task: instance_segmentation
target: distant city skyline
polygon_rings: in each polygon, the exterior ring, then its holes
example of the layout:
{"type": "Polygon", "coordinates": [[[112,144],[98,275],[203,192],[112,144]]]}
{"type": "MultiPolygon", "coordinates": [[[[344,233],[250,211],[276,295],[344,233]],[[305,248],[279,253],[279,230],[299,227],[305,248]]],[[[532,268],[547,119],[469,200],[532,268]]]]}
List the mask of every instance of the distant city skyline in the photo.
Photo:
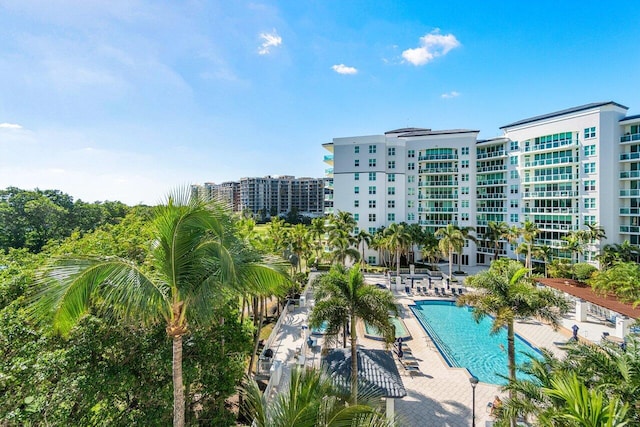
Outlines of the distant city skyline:
{"type": "Polygon", "coordinates": [[[84,201],[119,200],[129,204],[156,204],[174,187],[271,175],[324,176],[323,144],[339,136],[379,134],[392,129],[407,127],[478,129],[483,139],[501,135],[500,126],[517,120],[590,102],[613,101],[632,107],[628,114],[636,114],[640,89],[635,81],[640,65],[635,50],[640,31],[633,18],[636,2],[507,2],[337,1],[219,1],[183,2],[61,0],[48,2],[3,0],[0,9],[0,187],[58,189],[84,201]]]}

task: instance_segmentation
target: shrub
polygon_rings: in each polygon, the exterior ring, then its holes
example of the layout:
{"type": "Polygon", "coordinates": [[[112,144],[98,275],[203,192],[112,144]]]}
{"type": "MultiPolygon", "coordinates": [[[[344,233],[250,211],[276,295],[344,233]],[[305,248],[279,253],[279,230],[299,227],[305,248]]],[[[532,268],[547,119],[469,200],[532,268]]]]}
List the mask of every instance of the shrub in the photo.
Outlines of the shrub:
{"type": "Polygon", "coordinates": [[[586,263],[578,263],[573,266],[573,275],[575,279],[581,282],[585,282],[587,280],[592,276],[593,272],[597,271],[596,267],[590,264],[586,263]]]}

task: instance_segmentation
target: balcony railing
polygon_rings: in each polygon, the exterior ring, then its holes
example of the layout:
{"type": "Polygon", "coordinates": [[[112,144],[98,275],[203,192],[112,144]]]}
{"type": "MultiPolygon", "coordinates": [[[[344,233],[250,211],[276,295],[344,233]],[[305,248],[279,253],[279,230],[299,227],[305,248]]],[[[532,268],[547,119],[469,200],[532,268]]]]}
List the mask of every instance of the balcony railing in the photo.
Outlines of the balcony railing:
{"type": "Polygon", "coordinates": [[[620,208],[620,215],[639,215],[640,213],[640,208],[620,208]]]}
{"type": "Polygon", "coordinates": [[[542,144],[532,145],[525,147],[525,152],[530,152],[546,150],[573,145],[577,145],[578,141],[570,140],[563,140],[561,141],[555,141],[547,143],[542,144]]]}
{"type": "Polygon", "coordinates": [[[624,153],[620,155],[620,160],[635,160],[640,159],[640,152],[633,152],[631,153],[624,153]]]}
{"type": "Polygon", "coordinates": [[[640,178],[640,170],[635,170],[631,171],[621,171],[620,173],[620,177],[621,179],[628,178],[640,178]]]}
{"type": "Polygon", "coordinates": [[[563,214],[573,214],[578,213],[578,208],[572,207],[540,207],[526,208],[522,208],[522,213],[540,213],[563,214]]]}
{"type": "Polygon", "coordinates": [[[559,164],[574,163],[580,160],[576,157],[558,157],[560,158],[555,158],[539,160],[527,162],[523,163],[525,168],[542,166],[554,165],[559,164]]]}
{"type": "Polygon", "coordinates": [[[633,141],[640,141],[640,133],[636,133],[632,134],[629,134],[621,136],[620,141],[621,143],[633,141]]]}
{"type": "Polygon", "coordinates": [[[532,182],[560,181],[566,181],[575,179],[573,174],[554,174],[552,175],[545,175],[530,177],[525,177],[524,181],[525,183],[532,182]]]}
{"type": "Polygon", "coordinates": [[[500,193],[489,193],[487,194],[477,194],[477,198],[480,199],[506,199],[506,194],[500,193]]]}
{"type": "Polygon", "coordinates": [[[441,182],[435,181],[436,182],[425,181],[423,182],[419,181],[418,186],[421,187],[455,187],[459,186],[457,181],[443,181],[445,182],[439,181],[441,182]]]}
{"type": "Polygon", "coordinates": [[[479,213],[490,213],[507,212],[507,208],[505,207],[496,207],[494,208],[486,207],[484,208],[477,208],[476,212],[477,211],[479,213]]]}
{"type": "Polygon", "coordinates": [[[419,195],[418,199],[421,200],[443,199],[457,199],[458,197],[457,193],[452,193],[450,194],[427,194],[419,195]]]}
{"type": "Polygon", "coordinates": [[[620,196],[624,197],[633,196],[639,196],[640,194],[640,190],[638,189],[629,189],[627,190],[620,190],[620,196]]]}
{"type": "Polygon", "coordinates": [[[326,163],[333,164],[334,156],[333,154],[328,154],[330,155],[324,155],[323,160],[326,163]]]}
{"type": "Polygon", "coordinates": [[[497,185],[506,185],[507,181],[506,179],[496,179],[494,180],[478,180],[477,183],[478,186],[485,186],[490,185],[488,186],[497,185]]]}
{"type": "Polygon", "coordinates": [[[455,154],[438,154],[436,155],[423,155],[418,157],[419,162],[420,161],[424,161],[443,160],[455,160],[459,157],[455,154]]]}
{"type": "Polygon", "coordinates": [[[483,159],[498,157],[506,156],[506,152],[504,150],[500,150],[500,151],[478,153],[476,157],[478,160],[483,159]]]}
{"type": "Polygon", "coordinates": [[[558,198],[574,197],[578,197],[578,191],[564,190],[560,191],[532,191],[523,193],[523,198],[553,198],[560,197],[558,198]]]}
{"type": "Polygon", "coordinates": [[[495,165],[493,166],[477,167],[476,171],[479,173],[485,172],[500,171],[506,171],[508,166],[504,165],[495,165]]]}
{"type": "Polygon", "coordinates": [[[458,168],[419,168],[418,173],[423,174],[447,174],[456,173],[458,172],[458,168]]]}
{"type": "Polygon", "coordinates": [[[640,226],[631,226],[621,225],[620,228],[620,232],[623,233],[640,233],[640,226]]]}
{"type": "Polygon", "coordinates": [[[458,225],[458,221],[436,221],[420,220],[419,223],[420,225],[429,226],[434,226],[445,227],[449,224],[458,225]]]}
{"type": "Polygon", "coordinates": [[[417,212],[424,213],[449,213],[458,212],[457,208],[451,207],[419,207],[417,212]]]}

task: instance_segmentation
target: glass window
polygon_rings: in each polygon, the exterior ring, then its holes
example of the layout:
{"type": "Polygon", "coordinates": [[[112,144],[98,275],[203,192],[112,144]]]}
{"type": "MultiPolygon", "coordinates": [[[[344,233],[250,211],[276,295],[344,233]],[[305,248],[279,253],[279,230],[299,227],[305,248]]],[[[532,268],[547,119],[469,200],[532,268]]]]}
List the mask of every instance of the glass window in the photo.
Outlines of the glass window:
{"type": "Polygon", "coordinates": [[[409,208],[413,208],[415,205],[415,201],[411,200],[408,200],[407,203],[407,207],[409,208]]]}
{"type": "Polygon", "coordinates": [[[415,150],[408,150],[407,153],[407,157],[410,158],[415,158],[415,150]]]}
{"type": "Polygon", "coordinates": [[[354,187],[354,194],[359,194],[359,186],[355,186],[357,187],[354,187]]]}
{"type": "Polygon", "coordinates": [[[388,161],[388,169],[395,169],[395,161],[388,161]]]}
{"type": "Polygon", "coordinates": [[[595,173],[595,162],[591,162],[589,163],[585,163],[584,166],[584,172],[587,174],[591,173],[595,173]]]}
{"type": "Polygon", "coordinates": [[[395,195],[395,187],[388,187],[388,191],[387,194],[390,195],[395,195]]]}
{"type": "Polygon", "coordinates": [[[407,183],[414,183],[415,181],[415,175],[408,175],[407,178],[407,183]]]}
{"type": "MultiPolygon", "coordinates": [[[[367,263],[372,265],[376,264],[376,257],[374,256],[368,256],[367,261],[367,263]]],[[[370,234],[374,234],[371,232],[370,230],[370,234]]],[[[375,233],[375,228],[373,232],[375,233]]]]}
{"type": "Polygon", "coordinates": [[[388,208],[395,208],[395,200],[388,200],[387,205],[388,208]]]}
{"type": "Polygon", "coordinates": [[[376,167],[376,159],[369,159],[369,167],[376,167]]]}
{"type": "Polygon", "coordinates": [[[374,172],[369,172],[368,177],[369,181],[375,181],[376,179],[376,173],[374,172]]]}
{"type": "Polygon", "coordinates": [[[464,195],[468,195],[469,193],[469,187],[461,187],[461,194],[464,195]]]}
{"type": "MultiPolygon", "coordinates": [[[[376,228],[374,227],[369,227],[368,230],[369,234],[375,234],[376,230],[376,228]]],[[[375,257],[369,257],[369,259],[375,259],[375,257]]]]}
{"type": "Polygon", "coordinates": [[[461,213],[461,220],[464,221],[469,221],[469,213],[461,213]]]}
{"type": "Polygon", "coordinates": [[[408,163],[407,166],[407,170],[415,170],[415,163],[408,163]]]}
{"type": "Polygon", "coordinates": [[[353,232],[354,234],[358,234],[359,232],[359,227],[354,227],[353,232]]]}
{"type": "Polygon", "coordinates": [[[359,219],[359,213],[354,213],[353,216],[355,221],[358,221],[359,219]]]}
{"type": "Polygon", "coordinates": [[[595,145],[586,145],[588,146],[584,146],[584,155],[587,156],[591,156],[595,155],[595,145]]]}
{"type": "Polygon", "coordinates": [[[513,208],[518,208],[519,204],[519,200],[517,199],[511,199],[510,202],[510,207],[513,208]]]}
{"type": "Polygon", "coordinates": [[[357,144],[355,147],[354,145],[354,153],[357,154],[360,152],[360,148],[357,144]]]}
{"type": "Polygon", "coordinates": [[[518,184],[514,184],[510,186],[510,193],[513,194],[518,194],[519,190],[519,186],[518,184]]]}
{"type": "Polygon", "coordinates": [[[469,181],[469,174],[461,174],[461,181],[465,182],[468,181],[469,181]]]}
{"type": "Polygon", "coordinates": [[[518,141],[510,141],[509,149],[512,151],[519,150],[519,146],[518,141]]]}
{"type": "Polygon", "coordinates": [[[584,190],[587,191],[595,191],[595,180],[588,180],[584,181],[584,190]]]}
{"type": "Polygon", "coordinates": [[[407,220],[410,221],[414,221],[415,219],[415,213],[408,213],[407,216],[407,220]]]}
{"type": "Polygon", "coordinates": [[[354,173],[354,180],[358,181],[359,179],[359,173],[354,173]]]}
{"type": "Polygon", "coordinates": [[[370,222],[375,222],[376,220],[376,214],[370,214],[368,215],[369,221],[370,222]]]}
{"type": "Polygon", "coordinates": [[[374,186],[370,186],[369,185],[368,192],[371,195],[375,195],[376,193],[376,187],[374,186]]]}
{"type": "Polygon", "coordinates": [[[375,154],[377,149],[376,145],[369,145],[369,154],[375,154]]]}
{"type": "Polygon", "coordinates": [[[411,187],[407,189],[407,193],[410,197],[411,196],[415,195],[415,188],[411,187]]]}
{"type": "Polygon", "coordinates": [[[388,156],[395,156],[396,151],[395,147],[389,147],[388,150],[388,156]]]}
{"type": "Polygon", "coordinates": [[[461,167],[464,168],[469,168],[469,160],[462,160],[461,163],[461,167]]]}
{"type": "Polygon", "coordinates": [[[376,208],[376,200],[369,200],[368,204],[369,206],[369,208],[376,208]]]}
{"type": "Polygon", "coordinates": [[[510,156],[510,164],[513,165],[518,165],[518,156],[510,156]]]}
{"type": "Polygon", "coordinates": [[[461,155],[469,155],[469,147],[462,147],[461,150],[461,155]]]}
{"type": "Polygon", "coordinates": [[[585,224],[594,224],[596,223],[596,219],[595,215],[585,215],[584,220],[585,224]]]}
{"type": "Polygon", "coordinates": [[[395,182],[395,174],[391,173],[393,174],[388,174],[387,177],[387,182],[395,182]]]}
{"type": "Polygon", "coordinates": [[[585,204],[585,208],[589,209],[593,209],[596,207],[595,204],[595,198],[586,198],[585,201],[584,206],[585,204]]]}
{"type": "Polygon", "coordinates": [[[387,220],[391,222],[395,221],[395,213],[388,213],[387,218],[387,220]]]}
{"type": "Polygon", "coordinates": [[[359,200],[354,200],[354,207],[358,208],[359,206],[359,200]]]}
{"type": "Polygon", "coordinates": [[[510,222],[513,223],[518,223],[519,221],[519,215],[517,214],[511,214],[510,217],[510,222]]]}
{"type": "Polygon", "coordinates": [[[461,207],[464,208],[469,208],[470,203],[469,200],[462,200],[461,203],[461,207]]]}
{"type": "Polygon", "coordinates": [[[360,161],[359,163],[359,159],[355,159],[354,162],[354,167],[359,167],[360,161]]]}
{"type": "Polygon", "coordinates": [[[510,173],[510,178],[513,179],[518,179],[519,175],[518,177],[518,171],[516,170],[511,170],[510,173]]]}
{"type": "Polygon", "coordinates": [[[584,131],[584,139],[595,138],[596,136],[596,127],[591,127],[589,128],[585,128],[584,131]]]}

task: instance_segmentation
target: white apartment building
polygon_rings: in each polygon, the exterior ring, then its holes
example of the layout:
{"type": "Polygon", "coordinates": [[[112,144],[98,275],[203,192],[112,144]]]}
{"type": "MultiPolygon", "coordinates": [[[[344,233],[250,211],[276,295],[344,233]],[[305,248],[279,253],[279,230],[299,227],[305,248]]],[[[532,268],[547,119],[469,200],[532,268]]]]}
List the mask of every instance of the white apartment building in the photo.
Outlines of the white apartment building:
{"type": "MultiPolygon", "coordinates": [[[[488,140],[477,140],[479,131],[461,129],[436,131],[418,128],[399,129],[380,135],[337,138],[323,146],[334,154],[326,156],[324,161],[334,166],[326,171],[333,177],[333,209],[353,213],[359,227],[371,232],[395,222],[418,223],[432,232],[449,224],[474,227],[480,240],[477,245],[472,242],[463,250],[462,265],[489,264],[495,250],[481,239],[489,221],[503,221],[510,225],[519,225],[528,220],[535,222],[540,230],[536,243],[551,246],[557,256],[569,257],[562,238],[572,231],[584,229],[584,223],[597,223],[605,229],[608,238],[601,245],[625,241],[640,244],[640,116],[625,116],[628,108],[612,101],[584,105],[522,120],[501,127],[504,136],[488,140]]],[[[594,243],[583,255],[584,261],[593,261],[599,245],[594,243]]],[[[500,253],[513,257],[514,247],[502,241],[500,253]]],[[[377,263],[376,254],[372,251],[367,254],[370,263],[377,263]]]]}

